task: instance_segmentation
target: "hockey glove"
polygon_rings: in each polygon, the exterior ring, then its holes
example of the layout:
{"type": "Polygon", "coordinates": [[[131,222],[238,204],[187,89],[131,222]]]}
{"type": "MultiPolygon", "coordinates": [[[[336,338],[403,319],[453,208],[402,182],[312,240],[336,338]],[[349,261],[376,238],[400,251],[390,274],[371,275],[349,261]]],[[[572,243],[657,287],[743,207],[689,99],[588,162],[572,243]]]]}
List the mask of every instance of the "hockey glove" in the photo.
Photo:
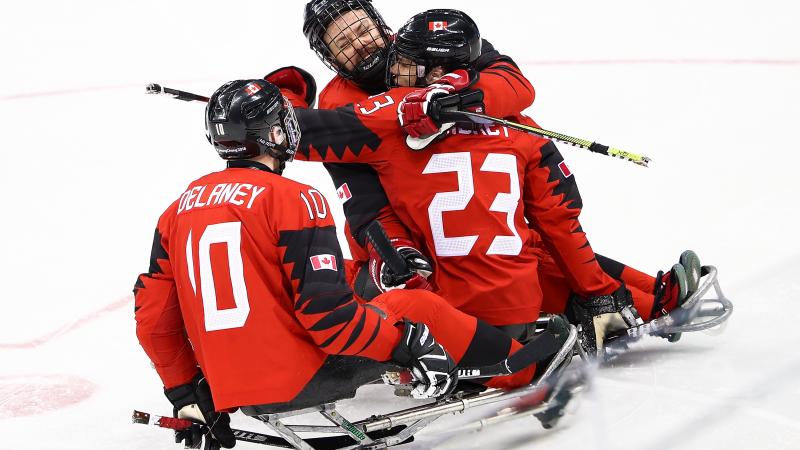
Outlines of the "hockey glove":
{"type": "Polygon", "coordinates": [[[401,126],[408,135],[417,138],[432,135],[438,132],[442,124],[429,114],[432,103],[435,99],[453,94],[470,86],[475,80],[475,76],[463,69],[459,69],[443,76],[433,84],[421,89],[411,92],[405,96],[398,106],[398,116],[401,126]]]}
{"type": "Polygon", "coordinates": [[[405,261],[407,269],[404,273],[396,273],[384,263],[381,257],[371,244],[367,246],[369,253],[369,272],[373,282],[382,293],[396,288],[433,290],[427,279],[431,274],[433,269],[427,258],[413,246],[411,242],[405,239],[396,238],[391,240],[393,246],[405,261]]]}
{"type": "Polygon", "coordinates": [[[412,383],[412,397],[419,399],[438,397],[449,394],[455,387],[458,378],[456,364],[444,348],[436,342],[427,325],[406,320],[403,335],[399,344],[393,351],[392,360],[399,365],[410,369],[414,379],[412,383]]]}
{"type": "Polygon", "coordinates": [[[197,424],[186,429],[175,432],[175,443],[183,442],[186,448],[200,448],[204,436],[206,436],[204,450],[218,450],[222,447],[227,448],[234,448],[236,440],[230,427],[230,419],[228,413],[216,413],[208,383],[202,373],[198,373],[189,383],[165,390],[165,394],[174,407],[174,417],[191,420],[197,424]]]}
{"type": "Polygon", "coordinates": [[[602,356],[604,344],[609,338],[619,335],[627,329],[643,323],[642,319],[634,307],[631,294],[623,282],[620,287],[611,294],[584,298],[573,294],[569,300],[566,313],[570,322],[579,324],[580,328],[581,346],[587,354],[595,356],[602,356]]]}
{"type": "Polygon", "coordinates": [[[317,92],[317,88],[315,80],[312,75],[304,70],[294,66],[290,66],[277,69],[264,76],[265,80],[277,86],[282,92],[292,103],[294,107],[304,108],[313,108],[316,98],[317,92]]]}

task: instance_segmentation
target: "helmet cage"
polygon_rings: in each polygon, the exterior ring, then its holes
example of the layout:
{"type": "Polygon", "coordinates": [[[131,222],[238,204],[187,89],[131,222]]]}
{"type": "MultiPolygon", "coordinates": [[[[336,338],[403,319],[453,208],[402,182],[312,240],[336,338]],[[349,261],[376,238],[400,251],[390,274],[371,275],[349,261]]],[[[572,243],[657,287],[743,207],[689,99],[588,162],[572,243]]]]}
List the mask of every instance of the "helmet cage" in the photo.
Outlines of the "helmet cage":
{"type": "Polygon", "coordinates": [[[385,69],[386,57],[391,40],[391,30],[369,0],[324,0],[309,2],[306,6],[303,31],[311,47],[326,66],[344,78],[359,82],[370,82],[379,78],[385,69]],[[355,20],[344,25],[335,22],[350,12],[355,20]],[[333,33],[328,35],[329,27],[333,33]]]}

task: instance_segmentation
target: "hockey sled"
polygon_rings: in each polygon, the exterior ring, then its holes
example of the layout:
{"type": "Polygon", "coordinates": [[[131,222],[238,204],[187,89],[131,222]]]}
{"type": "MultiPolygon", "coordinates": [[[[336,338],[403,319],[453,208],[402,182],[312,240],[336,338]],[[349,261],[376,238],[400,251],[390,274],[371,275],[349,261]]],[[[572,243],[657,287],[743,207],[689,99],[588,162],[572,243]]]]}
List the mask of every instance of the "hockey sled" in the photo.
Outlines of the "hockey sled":
{"type": "MultiPolygon", "coordinates": [[[[482,392],[460,392],[434,402],[384,415],[379,415],[353,422],[344,417],[337,411],[335,403],[327,403],[312,407],[292,411],[258,414],[253,408],[242,408],[242,412],[260,420],[276,435],[240,430],[233,430],[237,440],[282,448],[307,450],[382,449],[414,441],[415,434],[440,417],[450,414],[460,413],[473,408],[503,402],[511,402],[509,406],[472,424],[462,427],[464,431],[478,431],[488,426],[520,417],[536,416],[546,429],[552,427],[563,414],[565,406],[576,392],[582,389],[584,378],[584,371],[573,371],[568,378],[561,375],[572,359],[577,341],[577,331],[570,325],[568,337],[554,357],[537,383],[513,390],[489,389],[482,392]],[[286,418],[318,413],[333,425],[298,425],[285,423],[286,418]],[[314,433],[323,437],[302,438],[301,433],[314,433]]],[[[203,426],[187,420],[160,416],[134,411],[133,422],[180,430],[193,426],[203,426]]],[[[481,374],[463,374],[463,379],[478,378],[481,374]]]]}
{"type": "MultiPolygon", "coordinates": [[[[684,304],[667,314],[636,327],[628,329],[624,335],[609,340],[605,346],[608,357],[612,357],[616,354],[626,349],[627,345],[638,340],[647,335],[663,337],[673,342],[677,341],[681,333],[701,331],[719,332],[725,327],[733,309],[733,304],[722,292],[718,279],[718,272],[715,266],[708,265],[701,268],[701,279],[697,289],[684,304]]],[[[579,344],[576,348],[581,349],[579,344]]]]}

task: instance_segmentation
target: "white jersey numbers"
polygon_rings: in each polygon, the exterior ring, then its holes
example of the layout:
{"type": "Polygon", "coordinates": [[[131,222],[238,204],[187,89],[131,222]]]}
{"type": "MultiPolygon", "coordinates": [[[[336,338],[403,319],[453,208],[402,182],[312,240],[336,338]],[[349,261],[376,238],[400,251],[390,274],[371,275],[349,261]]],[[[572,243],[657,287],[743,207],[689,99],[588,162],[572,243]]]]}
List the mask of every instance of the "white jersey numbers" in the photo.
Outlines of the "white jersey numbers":
{"type": "Polygon", "coordinates": [[[469,253],[479,236],[477,235],[458,237],[446,237],[444,233],[443,218],[442,213],[446,211],[457,211],[465,209],[474,193],[474,187],[470,153],[466,152],[433,155],[423,171],[423,174],[457,172],[458,191],[436,193],[428,209],[428,213],[437,256],[463,256],[469,253]]]}
{"type": "MultiPolygon", "coordinates": [[[[367,109],[362,106],[361,105],[359,109],[362,114],[367,115],[371,114],[375,112],[384,107],[389,106],[394,104],[394,101],[392,97],[388,95],[380,95],[381,98],[373,100],[373,106],[371,109],[367,109]]],[[[372,99],[379,96],[369,97],[372,99]]]]}
{"type": "MultiPolygon", "coordinates": [[[[435,194],[428,208],[428,215],[437,256],[464,256],[469,254],[480,235],[473,235],[454,237],[444,236],[443,212],[464,210],[474,195],[474,177],[470,152],[433,154],[422,174],[457,172],[458,191],[444,192],[435,194]]],[[[506,224],[513,235],[495,235],[486,254],[493,255],[518,255],[522,248],[522,240],[514,225],[514,216],[520,200],[520,190],[516,159],[514,155],[507,154],[489,153],[483,163],[479,171],[504,173],[509,175],[510,183],[509,192],[499,192],[490,207],[489,211],[504,212],[507,216],[506,224]]]]}
{"type": "Polygon", "coordinates": [[[506,212],[506,223],[513,236],[495,236],[486,254],[509,255],[518,255],[522,248],[522,241],[514,224],[514,216],[520,200],[520,188],[515,155],[508,154],[497,154],[493,153],[488,155],[480,170],[487,172],[496,172],[509,174],[510,180],[510,193],[499,192],[490,207],[490,211],[506,212]]]}
{"type": "Polygon", "coordinates": [[[309,220],[314,220],[315,217],[321,219],[326,218],[328,214],[326,202],[322,194],[317,190],[312,188],[308,190],[307,194],[301,192],[300,196],[306,206],[309,216],[309,220]],[[312,209],[312,203],[313,205],[313,212],[312,209]]]}
{"type": "MultiPolygon", "coordinates": [[[[243,327],[251,310],[244,278],[243,261],[241,253],[241,222],[227,222],[207,226],[200,239],[198,249],[200,284],[205,326],[206,331],[213,331],[243,327]],[[211,244],[225,244],[227,248],[227,264],[235,307],[222,310],[218,309],[214,273],[211,257],[211,244]]],[[[189,280],[196,296],[197,290],[194,274],[195,266],[192,248],[192,234],[190,230],[186,245],[186,257],[189,280]]],[[[223,266],[218,263],[216,272],[219,276],[224,271],[218,267],[223,266]]]]}

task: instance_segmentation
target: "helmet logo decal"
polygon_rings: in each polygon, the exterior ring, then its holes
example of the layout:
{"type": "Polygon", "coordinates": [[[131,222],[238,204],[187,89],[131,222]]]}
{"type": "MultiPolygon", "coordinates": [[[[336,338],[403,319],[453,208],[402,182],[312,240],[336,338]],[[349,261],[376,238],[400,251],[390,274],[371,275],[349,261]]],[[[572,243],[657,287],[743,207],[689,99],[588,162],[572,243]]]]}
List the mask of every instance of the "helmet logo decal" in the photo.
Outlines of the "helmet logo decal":
{"type": "Polygon", "coordinates": [[[219,123],[218,122],[215,126],[218,135],[224,135],[225,133],[224,127],[223,124],[219,123]]]}
{"type": "Polygon", "coordinates": [[[431,21],[428,23],[428,27],[429,31],[438,31],[447,30],[447,25],[448,25],[447,21],[431,21]]]}
{"type": "Polygon", "coordinates": [[[254,83],[251,83],[244,88],[245,92],[251,96],[258,92],[262,89],[258,84],[254,83]]]}

